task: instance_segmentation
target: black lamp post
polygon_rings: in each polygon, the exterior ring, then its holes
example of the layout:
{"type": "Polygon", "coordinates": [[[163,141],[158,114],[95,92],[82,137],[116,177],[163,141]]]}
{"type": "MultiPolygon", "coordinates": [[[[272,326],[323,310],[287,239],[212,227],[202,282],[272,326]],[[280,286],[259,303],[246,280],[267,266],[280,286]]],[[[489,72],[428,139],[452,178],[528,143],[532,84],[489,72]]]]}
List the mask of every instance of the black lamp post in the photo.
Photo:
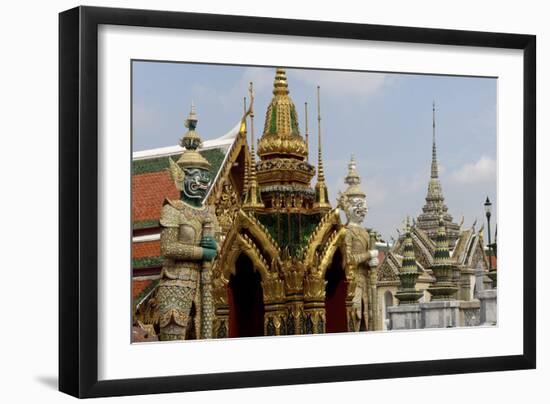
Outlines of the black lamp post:
{"type": "Polygon", "coordinates": [[[489,250],[491,247],[491,237],[490,224],[490,220],[492,212],[492,204],[487,196],[486,200],[484,204],[485,212],[487,218],[488,230],[488,244],[489,250]]]}
{"type": "Polygon", "coordinates": [[[491,237],[490,220],[492,212],[492,204],[487,196],[484,204],[485,212],[487,220],[488,228],[488,245],[487,245],[489,252],[489,271],[488,275],[493,281],[493,285],[496,289],[497,283],[497,279],[496,268],[492,267],[493,261],[492,256],[495,255],[496,245],[491,244],[491,237]]]}

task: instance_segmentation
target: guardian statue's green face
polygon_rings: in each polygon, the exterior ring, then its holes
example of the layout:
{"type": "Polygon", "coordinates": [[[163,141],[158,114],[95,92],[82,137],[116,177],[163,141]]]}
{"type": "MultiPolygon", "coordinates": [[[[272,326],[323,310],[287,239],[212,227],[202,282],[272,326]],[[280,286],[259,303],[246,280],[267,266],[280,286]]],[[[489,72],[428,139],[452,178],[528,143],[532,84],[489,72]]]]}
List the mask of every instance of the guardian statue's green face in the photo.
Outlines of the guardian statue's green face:
{"type": "Polygon", "coordinates": [[[211,181],[211,177],[208,170],[200,168],[188,168],[184,169],[185,175],[183,180],[183,184],[182,188],[183,198],[195,202],[199,202],[203,200],[209,188],[211,181]]]}

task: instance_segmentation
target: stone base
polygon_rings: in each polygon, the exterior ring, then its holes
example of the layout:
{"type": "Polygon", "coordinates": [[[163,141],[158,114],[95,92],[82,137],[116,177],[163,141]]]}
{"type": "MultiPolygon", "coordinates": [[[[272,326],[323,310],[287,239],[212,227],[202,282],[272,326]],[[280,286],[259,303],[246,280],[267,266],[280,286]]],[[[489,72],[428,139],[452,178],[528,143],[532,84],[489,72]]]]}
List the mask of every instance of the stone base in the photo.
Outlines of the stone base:
{"type": "Polygon", "coordinates": [[[460,315],[459,311],[460,301],[438,300],[420,304],[420,308],[422,311],[422,322],[421,328],[442,328],[455,327],[459,326],[460,315]]]}
{"type": "Polygon", "coordinates": [[[419,304],[406,304],[388,308],[389,321],[388,330],[415,329],[421,328],[421,310],[419,304]]]}
{"type": "Polygon", "coordinates": [[[459,327],[471,327],[480,325],[480,301],[476,299],[468,301],[460,301],[459,306],[459,327]]]}
{"type": "Polygon", "coordinates": [[[485,289],[487,290],[479,291],[478,298],[480,302],[480,325],[497,325],[497,289],[485,289]]]}

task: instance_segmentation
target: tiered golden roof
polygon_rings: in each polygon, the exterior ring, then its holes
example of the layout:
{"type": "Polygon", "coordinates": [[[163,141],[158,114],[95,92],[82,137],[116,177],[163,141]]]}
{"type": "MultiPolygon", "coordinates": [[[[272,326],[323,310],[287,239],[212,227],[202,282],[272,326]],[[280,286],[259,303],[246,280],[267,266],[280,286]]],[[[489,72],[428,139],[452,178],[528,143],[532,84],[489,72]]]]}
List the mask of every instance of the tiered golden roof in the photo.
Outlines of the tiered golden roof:
{"type": "Polygon", "coordinates": [[[258,150],[258,155],[262,158],[281,157],[285,156],[305,160],[307,153],[307,148],[305,140],[300,134],[297,113],[293,102],[289,95],[288,85],[285,70],[281,68],[277,68],[275,77],[273,92],[274,96],[270,104],[267,109],[263,135],[259,141],[258,150]]]}
{"type": "Polygon", "coordinates": [[[297,113],[293,102],[289,95],[288,85],[285,70],[281,68],[277,68],[274,82],[273,97],[267,109],[263,134],[258,143],[258,153],[260,160],[256,165],[258,182],[262,187],[273,186],[292,186],[309,187],[312,178],[315,174],[315,168],[307,162],[308,151],[306,141],[300,134],[297,113]]]}

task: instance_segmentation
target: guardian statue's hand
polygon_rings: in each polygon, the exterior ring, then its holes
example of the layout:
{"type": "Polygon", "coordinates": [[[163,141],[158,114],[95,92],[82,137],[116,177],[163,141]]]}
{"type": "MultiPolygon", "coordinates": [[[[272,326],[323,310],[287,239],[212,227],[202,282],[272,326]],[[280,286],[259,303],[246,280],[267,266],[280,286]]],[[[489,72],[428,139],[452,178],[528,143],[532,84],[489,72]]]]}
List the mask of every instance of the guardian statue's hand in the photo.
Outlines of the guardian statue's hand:
{"type": "Polygon", "coordinates": [[[204,236],[206,237],[203,237],[199,245],[205,249],[217,250],[217,244],[213,237],[209,236],[204,236]]]}
{"type": "Polygon", "coordinates": [[[202,259],[205,261],[211,261],[215,258],[217,254],[217,250],[216,249],[212,249],[206,248],[203,247],[203,252],[202,259]]]}

